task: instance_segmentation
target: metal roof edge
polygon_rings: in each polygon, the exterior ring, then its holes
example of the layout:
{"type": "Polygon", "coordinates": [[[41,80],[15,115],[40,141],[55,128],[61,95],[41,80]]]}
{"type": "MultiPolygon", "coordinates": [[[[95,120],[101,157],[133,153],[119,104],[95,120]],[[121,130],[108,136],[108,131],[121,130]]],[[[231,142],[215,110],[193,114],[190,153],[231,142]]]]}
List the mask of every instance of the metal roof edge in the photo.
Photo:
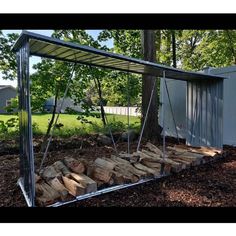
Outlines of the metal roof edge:
{"type": "Polygon", "coordinates": [[[230,66],[223,67],[217,68],[215,68],[210,71],[211,74],[219,76],[219,75],[223,74],[227,74],[231,73],[236,72],[236,65],[232,65],[230,66]]]}
{"type": "Polygon", "coordinates": [[[30,37],[31,33],[31,32],[24,30],[22,30],[22,31],[16,42],[14,44],[11,50],[14,52],[17,52],[20,48],[21,47],[23,42],[28,38],[30,37]]]}
{"type": "Polygon", "coordinates": [[[121,60],[137,63],[147,66],[150,66],[158,68],[162,70],[167,70],[175,72],[188,74],[190,75],[194,75],[202,77],[209,78],[227,79],[227,77],[215,75],[206,74],[197,72],[187,71],[156,63],[135,58],[133,58],[123,55],[111,52],[104,51],[100,49],[97,49],[93,47],[82,45],[75,43],[71,42],[67,42],[59,39],[43,35],[35,33],[29,31],[23,30],[21,34],[18,39],[14,45],[12,49],[14,52],[18,51],[23,42],[26,38],[30,38],[62,46],[85,51],[88,52],[97,54],[121,60]]]}

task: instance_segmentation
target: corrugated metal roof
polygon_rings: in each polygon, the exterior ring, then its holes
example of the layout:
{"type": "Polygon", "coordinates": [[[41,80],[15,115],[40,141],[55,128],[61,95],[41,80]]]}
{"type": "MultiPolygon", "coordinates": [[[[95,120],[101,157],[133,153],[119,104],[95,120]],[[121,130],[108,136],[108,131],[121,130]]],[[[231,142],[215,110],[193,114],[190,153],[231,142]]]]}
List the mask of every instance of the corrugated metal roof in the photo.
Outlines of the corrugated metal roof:
{"type": "Polygon", "coordinates": [[[166,78],[181,80],[197,80],[222,79],[226,78],[221,76],[207,75],[202,73],[186,71],[151,62],[125,56],[101,50],[91,47],[80,45],[75,43],[67,42],[57,39],[26,31],[24,30],[16,42],[13,48],[14,51],[18,51],[22,45],[26,41],[24,40],[29,40],[29,46],[31,55],[60,60],[70,62],[74,62],[82,64],[117,70],[134,73],[151,75],[153,76],[162,77],[165,70],[166,78]]]}

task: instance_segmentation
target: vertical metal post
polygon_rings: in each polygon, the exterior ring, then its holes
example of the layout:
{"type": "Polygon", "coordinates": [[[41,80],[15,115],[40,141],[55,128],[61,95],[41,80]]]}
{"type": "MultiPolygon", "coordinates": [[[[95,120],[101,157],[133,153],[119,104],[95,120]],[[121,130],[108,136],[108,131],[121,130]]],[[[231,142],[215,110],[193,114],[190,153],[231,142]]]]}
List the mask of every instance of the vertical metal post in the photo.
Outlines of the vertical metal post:
{"type": "Polygon", "coordinates": [[[163,71],[162,86],[162,117],[163,133],[163,158],[165,158],[165,144],[166,146],[165,141],[165,92],[166,94],[165,87],[165,71],[163,71]]]}
{"type": "Polygon", "coordinates": [[[129,155],[130,153],[130,93],[129,95],[130,91],[130,77],[128,72],[127,85],[127,98],[128,102],[127,111],[127,118],[128,128],[127,137],[128,141],[127,139],[128,143],[128,149],[127,151],[129,155]]]}
{"type": "Polygon", "coordinates": [[[28,132],[28,143],[29,159],[30,169],[29,173],[30,177],[30,181],[29,182],[31,190],[30,189],[31,193],[30,199],[31,198],[32,207],[36,206],[35,205],[35,185],[34,166],[34,161],[33,142],[32,123],[31,105],[30,88],[30,84],[29,65],[29,56],[30,58],[29,44],[28,39],[25,46],[26,53],[25,56],[25,61],[26,85],[27,97],[26,95],[27,101],[27,105],[26,109],[28,112],[28,128],[27,126],[28,132]]]}
{"type": "Polygon", "coordinates": [[[19,50],[16,55],[17,59],[17,69],[18,91],[18,108],[19,126],[19,140],[20,146],[19,144],[20,154],[20,178],[23,178],[24,173],[23,160],[23,140],[22,125],[21,120],[22,122],[21,113],[22,115],[21,109],[22,111],[22,82],[21,78],[22,76],[21,71],[22,73],[21,64],[21,53],[19,50]]]}
{"type": "Polygon", "coordinates": [[[203,110],[202,105],[203,101],[202,103],[203,97],[203,84],[201,81],[199,85],[200,85],[200,120],[199,125],[200,129],[199,136],[199,143],[202,147],[203,143],[203,139],[202,126],[203,128],[202,116],[203,110]]]}
{"type": "Polygon", "coordinates": [[[26,39],[22,46],[17,53],[18,90],[19,96],[19,115],[20,137],[20,178],[18,182],[21,188],[26,200],[28,205],[34,207],[35,205],[35,188],[34,165],[33,142],[31,115],[30,87],[29,72],[29,56],[30,56],[28,39],[26,39]]]}
{"type": "Polygon", "coordinates": [[[223,110],[224,94],[224,86],[223,79],[219,82],[220,96],[218,98],[218,104],[220,112],[219,118],[217,119],[220,119],[220,129],[219,127],[220,133],[220,141],[219,146],[223,151],[223,131],[224,133],[223,128],[224,128],[223,124],[224,114],[223,110]]]}

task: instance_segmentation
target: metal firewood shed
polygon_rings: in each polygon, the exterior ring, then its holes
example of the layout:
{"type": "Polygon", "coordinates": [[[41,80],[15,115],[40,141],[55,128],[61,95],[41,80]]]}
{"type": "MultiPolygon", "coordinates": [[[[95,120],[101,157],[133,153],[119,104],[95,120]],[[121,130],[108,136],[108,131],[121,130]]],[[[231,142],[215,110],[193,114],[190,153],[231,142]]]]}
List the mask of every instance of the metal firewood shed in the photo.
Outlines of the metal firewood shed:
{"type": "MultiPolygon", "coordinates": [[[[17,60],[18,85],[19,105],[20,144],[20,177],[18,181],[28,206],[33,207],[35,206],[34,154],[33,145],[30,93],[29,59],[31,55],[86,65],[139,74],[144,74],[152,76],[156,78],[181,80],[187,81],[188,90],[186,96],[188,112],[186,116],[186,121],[189,137],[186,144],[195,145],[200,143],[201,145],[217,147],[222,149],[222,135],[223,105],[222,101],[223,97],[223,81],[224,77],[200,73],[186,71],[150,62],[100,50],[94,48],[60,40],[55,38],[45,36],[26,31],[23,31],[13,47],[13,51],[16,52],[17,60]],[[202,104],[202,96],[208,97],[206,101],[211,104],[202,104]],[[207,127],[204,127],[205,123],[202,119],[209,119],[207,127]],[[198,127],[199,132],[195,132],[198,127]]],[[[92,193],[77,197],[73,200],[69,202],[59,202],[51,206],[59,206],[101,194],[113,191],[149,181],[154,179],[145,179],[133,184],[125,184],[111,187],[92,193]]],[[[165,98],[163,95],[162,105],[164,108],[165,98]]],[[[163,136],[165,133],[164,124],[163,126],[163,136]]]]}

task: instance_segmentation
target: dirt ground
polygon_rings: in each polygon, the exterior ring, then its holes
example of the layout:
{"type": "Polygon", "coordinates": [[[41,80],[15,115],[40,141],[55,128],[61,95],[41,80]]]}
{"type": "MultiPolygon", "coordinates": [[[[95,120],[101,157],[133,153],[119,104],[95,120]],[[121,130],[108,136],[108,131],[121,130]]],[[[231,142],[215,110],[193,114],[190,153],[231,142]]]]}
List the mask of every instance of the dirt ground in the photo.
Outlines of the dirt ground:
{"type": "MultiPolygon", "coordinates": [[[[223,148],[229,152],[228,156],[214,163],[207,164],[197,167],[192,168],[162,179],[139,185],[126,189],[120,190],[71,204],[67,207],[107,207],[111,206],[124,207],[151,207],[155,206],[168,207],[183,207],[187,206],[192,207],[204,206],[211,207],[236,207],[236,148],[226,146],[223,148]]],[[[19,177],[19,158],[17,145],[17,141],[9,143],[0,141],[0,207],[26,207],[25,201],[20,189],[16,184],[19,177]]],[[[51,149],[44,165],[51,164],[57,160],[63,159],[66,156],[79,157],[91,161],[98,157],[109,157],[113,152],[112,146],[99,146],[93,139],[89,137],[82,140],[78,138],[67,140],[55,140],[52,144],[51,149]]],[[[36,167],[39,166],[42,155],[36,152],[39,150],[40,139],[34,140],[35,152],[35,159],[36,167]]],[[[123,151],[127,150],[127,143],[119,143],[117,147],[119,151],[123,151]]],[[[137,143],[133,143],[131,150],[135,150],[137,143]]]]}

